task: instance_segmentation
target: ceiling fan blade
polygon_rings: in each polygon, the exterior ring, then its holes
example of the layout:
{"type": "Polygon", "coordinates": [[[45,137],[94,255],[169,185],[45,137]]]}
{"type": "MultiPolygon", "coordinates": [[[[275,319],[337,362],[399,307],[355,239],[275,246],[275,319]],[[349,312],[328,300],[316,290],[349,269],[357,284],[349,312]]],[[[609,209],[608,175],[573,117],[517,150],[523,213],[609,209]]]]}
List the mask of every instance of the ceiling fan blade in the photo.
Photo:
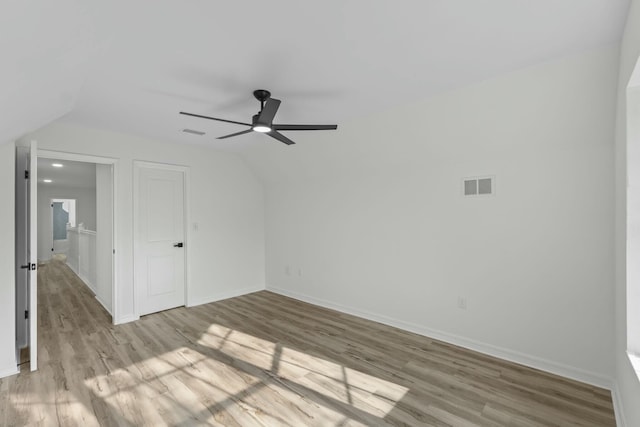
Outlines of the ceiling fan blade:
{"type": "Polygon", "coordinates": [[[268,135],[275,139],[279,140],[279,141],[289,145],[295,144],[293,141],[276,131],[272,131],[267,133],[267,135],[268,135]]]}
{"type": "Polygon", "coordinates": [[[281,102],[280,100],[272,98],[268,98],[265,103],[264,107],[260,113],[258,120],[258,123],[271,124],[277,112],[281,102]]]}
{"type": "Polygon", "coordinates": [[[338,125],[304,125],[282,124],[273,124],[272,129],[280,131],[296,131],[319,130],[336,130],[338,125]]]}
{"type": "Polygon", "coordinates": [[[234,121],[223,119],[217,118],[201,115],[191,113],[183,112],[178,113],[180,114],[194,117],[213,120],[230,123],[248,126],[252,126],[253,125],[247,123],[234,121]]]}
{"type": "Polygon", "coordinates": [[[234,133],[219,137],[216,139],[224,139],[241,135],[253,132],[253,129],[249,129],[247,130],[246,130],[234,133]]]}

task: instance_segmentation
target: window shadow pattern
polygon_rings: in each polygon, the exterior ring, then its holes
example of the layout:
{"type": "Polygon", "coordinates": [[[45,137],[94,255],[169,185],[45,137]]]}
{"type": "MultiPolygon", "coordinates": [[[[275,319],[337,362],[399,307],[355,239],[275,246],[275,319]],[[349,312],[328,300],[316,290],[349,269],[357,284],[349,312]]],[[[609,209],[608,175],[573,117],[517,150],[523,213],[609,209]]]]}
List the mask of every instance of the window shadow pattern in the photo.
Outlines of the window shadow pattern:
{"type": "Polygon", "coordinates": [[[40,370],[0,380],[0,425],[112,425],[116,426],[163,425],[180,426],[203,425],[240,426],[364,426],[567,425],[602,426],[615,425],[609,392],[506,362],[411,333],[276,295],[265,291],[188,309],[180,308],[143,317],[137,322],[116,326],[110,325],[110,318],[91,293],[63,263],[54,261],[41,270],[39,288],[40,370]]]}

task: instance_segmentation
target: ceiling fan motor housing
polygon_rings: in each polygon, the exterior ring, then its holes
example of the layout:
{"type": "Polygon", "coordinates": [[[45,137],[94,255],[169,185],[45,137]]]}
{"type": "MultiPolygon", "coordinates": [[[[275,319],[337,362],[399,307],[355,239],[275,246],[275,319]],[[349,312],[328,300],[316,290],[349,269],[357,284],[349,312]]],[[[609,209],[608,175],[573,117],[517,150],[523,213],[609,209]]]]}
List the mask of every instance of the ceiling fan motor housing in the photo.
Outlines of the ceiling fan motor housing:
{"type": "Polygon", "coordinates": [[[255,131],[262,133],[270,132],[272,127],[272,123],[265,122],[260,120],[260,114],[257,114],[252,116],[252,129],[255,131]]]}

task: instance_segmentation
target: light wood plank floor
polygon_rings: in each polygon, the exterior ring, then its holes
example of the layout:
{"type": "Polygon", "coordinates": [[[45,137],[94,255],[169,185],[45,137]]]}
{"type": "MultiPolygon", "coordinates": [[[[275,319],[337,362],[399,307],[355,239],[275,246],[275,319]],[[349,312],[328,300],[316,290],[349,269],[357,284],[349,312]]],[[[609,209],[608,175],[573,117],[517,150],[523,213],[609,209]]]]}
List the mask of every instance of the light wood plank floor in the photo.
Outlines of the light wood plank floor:
{"type": "Polygon", "coordinates": [[[40,269],[39,311],[40,369],[0,380],[0,423],[4,426],[39,425],[90,426],[162,426],[218,425],[223,426],[425,426],[615,426],[610,392],[506,362],[417,335],[273,294],[265,291],[189,309],[181,308],[143,317],[140,321],[115,327],[91,293],[66,266],[58,260],[40,269]]]}

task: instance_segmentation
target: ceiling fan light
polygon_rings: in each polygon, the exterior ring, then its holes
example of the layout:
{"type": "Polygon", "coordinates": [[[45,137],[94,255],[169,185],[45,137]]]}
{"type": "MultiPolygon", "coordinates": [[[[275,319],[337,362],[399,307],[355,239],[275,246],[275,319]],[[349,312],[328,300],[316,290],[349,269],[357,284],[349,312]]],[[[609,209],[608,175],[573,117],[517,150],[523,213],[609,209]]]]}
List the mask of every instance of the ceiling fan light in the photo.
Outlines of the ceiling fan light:
{"type": "Polygon", "coordinates": [[[270,132],[272,130],[269,126],[260,124],[256,124],[258,125],[253,126],[253,130],[257,132],[264,133],[270,132]]]}

